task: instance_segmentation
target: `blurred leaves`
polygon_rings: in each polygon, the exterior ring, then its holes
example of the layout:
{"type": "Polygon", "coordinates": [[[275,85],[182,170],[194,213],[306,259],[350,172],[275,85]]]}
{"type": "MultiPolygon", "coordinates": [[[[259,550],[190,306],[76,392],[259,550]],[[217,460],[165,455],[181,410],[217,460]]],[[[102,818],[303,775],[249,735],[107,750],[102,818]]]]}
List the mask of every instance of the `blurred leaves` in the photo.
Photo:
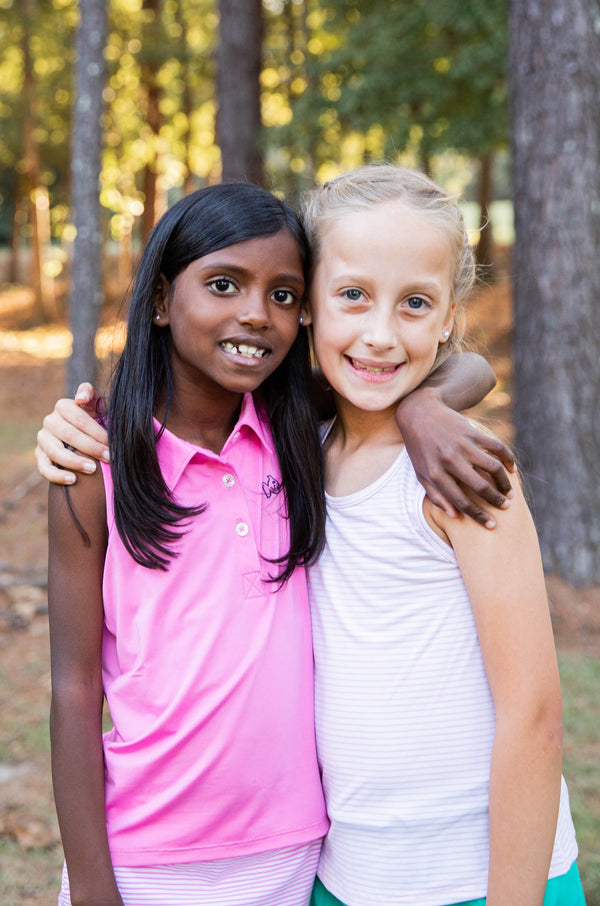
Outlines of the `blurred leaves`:
{"type": "MultiPolygon", "coordinates": [[[[313,181],[381,156],[428,166],[432,158],[450,148],[477,159],[506,145],[506,95],[504,73],[506,53],[505,0],[389,0],[384,4],[375,0],[262,0],[265,19],[264,66],[261,78],[263,132],[261,141],[269,185],[294,196],[313,181]]],[[[219,20],[212,0],[109,0],[110,23],[106,51],[108,74],[105,91],[102,203],[105,210],[107,235],[118,241],[130,236],[146,204],[144,174],[148,166],[156,176],[157,211],[164,209],[169,192],[220,178],[220,155],[215,143],[215,77],[213,53],[219,20]],[[158,101],[159,125],[149,123],[150,82],[158,101]]],[[[28,19],[22,14],[25,0],[0,0],[0,198],[4,239],[8,238],[23,165],[24,47],[31,53],[36,104],[34,134],[40,158],[40,180],[50,193],[53,238],[70,238],[68,180],[74,34],[78,12],[76,0],[27,0],[34,14],[28,19]]]]}

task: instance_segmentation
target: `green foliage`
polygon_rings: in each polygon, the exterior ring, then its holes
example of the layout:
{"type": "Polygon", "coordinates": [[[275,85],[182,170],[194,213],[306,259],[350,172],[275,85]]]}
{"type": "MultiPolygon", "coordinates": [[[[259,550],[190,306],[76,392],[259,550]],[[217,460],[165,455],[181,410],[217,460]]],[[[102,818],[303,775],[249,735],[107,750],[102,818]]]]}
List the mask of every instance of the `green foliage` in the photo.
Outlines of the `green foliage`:
{"type": "MultiPolygon", "coordinates": [[[[158,17],[140,0],[109,0],[109,33],[105,53],[108,69],[104,115],[105,143],[101,181],[101,198],[114,239],[128,235],[143,208],[142,173],[148,163],[157,171],[159,191],[164,195],[190,177],[205,181],[214,171],[219,159],[214,143],[214,79],[212,52],[217,21],[212,0],[162,0],[158,17]],[[158,86],[162,122],[157,136],[148,125],[147,90],[149,71],[158,86]]],[[[6,224],[18,190],[17,180],[23,169],[23,140],[26,99],[24,90],[26,48],[31,56],[34,128],[33,133],[41,168],[40,181],[49,189],[54,237],[67,239],[73,236],[68,222],[69,184],[69,153],[75,30],[78,14],[78,0],[0,0],[0,199],[6,224]]]]}
{"type": "Polygon", "coordinates": [[[279,75],[280,91],[289,104],[291,115],[285,123],[275,124],[273,143],[287,149],[287,162],[293,166],[295,158],[305,161],[301,169],[315,171],[323,178],[336,169],[383,156],[398,158],[404,151],[426,163],[433,156],[450,148],[474,158],[489,154],[506,144],[507,128],[505,69],[507,37],[505,0],[421,0],[390,0],[385,4],[372,0],[332,0],[328,4],[286,3],[282,13],[271,15],[266,57],[272,73],[279,75]],[[282,51],[282,20],[287,16],[292,54],[282,51]],[[294,75],[293,64],[297,57],[299,71],[294,75]]]}
{"type": "Polygon", "coordinates": [[[570,793],[571,805],[580,851],[578,862],[588,906],[600,906],[600,860],[598,856],[598,841],[600,837],[600,743],[598,732],[600,721],[600,660],[579,654],[563,654],[560,658],[560,667],[563,690],[565,759],[564,771],[570,793]]]}
{"type": "Polygon", "coordinates": [[[107,105],[105,117],[105,147],[102,176],[102,203],[111,213],[111,231],[114,238],[121,238],[131,232],[135,219],[144,208],[141,174],[148,164],[157,171],[159,190],[165,194],[175,186],[181,186],[190,172],[200,179],[206,179],[213,169],[218,158],[214,144],[214,110],[211,50],[216,22],[211,0],[166,0],[162,4],[158,20],[151,10],[143,9],[140,0],[111,0],[111,25],[106,51],[109,69],[105,98],[107,105]],[[148,122],[148,82],[154,79],[160,95],[161,122],[158,134],[154,134],[148,122]]]}
{"type": "MultiPolygon", "coordinates": [[[[263,0],[265,19],[264,66],[262,76],[263,147],[269,183],[293,198],[314,181],[374,158],[387,157],[427,164],[431,157],[450,148],[467,157],[481,157],[506,143],[506,96],[504,76],[506,45],[505,0],[389,0],[384,4],[376,0],[263,0]]],[[[143,210],[146,169],[157,173],[158,211],[164,207],[169,193],[219,178],[219,153],[215,145],[215,77],[213,56],[218,20],[213,0],[110,0],[104,123],[105,140],[100,190],[109,234],[116,240],[130,237],[143,210]],[[150,90],[159,95],[159,125],[149,123],[150,90]]],[[[54,238],[72,238],[69,216],[68,166],[74,35],[78,0],[0,0],[0,202],[6,224],[17,192],[17,177],[23,168],[24,50],[27,45],[32,58],[35,128],[42,182],[49,190],[54,238]]]]}
{"type": "Polygon", "coordinates": [[[49,189],[53,202],[60,204],[67,200],[67,187],[64,179],[65,149],[69,142],[73,30],[76,19],[76,0],[2,0],[2,15],[0,23],[0,200],[14,206],[20,176],[24,173],[23,125],[28,100],[25,82],[25,53],[29,51],[34,89],[34,102],[28,108],[33,121],[33,135],[38,148],[41,162],[40,182],[49,189]]]}

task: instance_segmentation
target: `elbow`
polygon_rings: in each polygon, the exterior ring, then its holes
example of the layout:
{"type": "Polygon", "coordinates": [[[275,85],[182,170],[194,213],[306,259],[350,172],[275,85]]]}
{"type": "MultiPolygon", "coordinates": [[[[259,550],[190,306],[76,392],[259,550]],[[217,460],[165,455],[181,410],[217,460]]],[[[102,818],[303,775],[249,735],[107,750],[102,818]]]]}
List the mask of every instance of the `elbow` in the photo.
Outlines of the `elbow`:
{"type": "Polygon", "coordinates": [[[50,726],[51,732],[61,726],[88,720],[101,719],[104,699],[103,687],[101,682],[87,679],[80,682],[74,679],[59,679],[53,678],[50,712],[50,726]]]}
{"type": "Polygon", "coordinates": [[[497,377],[493,369],[487,360],[485,360],[486,372],[483,379],[485,394],[486,395],[489,393],[496,387],[497,381],[497,377]]]}
{"type": "Polygon", "coordinates": [[[563,721],[562,698],[558,680],[556,685],[547,689],[536,704],[533,716],[533,723],[536,731],[549,749],[559,750],[562,757],[563,735],[563,721]]]}
{"type": "Polygon", "coordinates": [[[538,720],[534,729],[534,734],[537,741],[537,750],[551,760],[556,760],[562,767],[563,747],[563,733],[562,712],[551,712],[542,715],[538,720]]]}
{"type": "Polygon", "coordinates": [[[513,709],[509,709],[503,714],[497,712],[496,736],[507,741],[512,737],[511,749],[514,745],[526,758],[539,763],[543,762],[555,770],[562,771],[563,736],[562,704],[560,694],[549,693],[528,702],[523,700],[513,709]]]}

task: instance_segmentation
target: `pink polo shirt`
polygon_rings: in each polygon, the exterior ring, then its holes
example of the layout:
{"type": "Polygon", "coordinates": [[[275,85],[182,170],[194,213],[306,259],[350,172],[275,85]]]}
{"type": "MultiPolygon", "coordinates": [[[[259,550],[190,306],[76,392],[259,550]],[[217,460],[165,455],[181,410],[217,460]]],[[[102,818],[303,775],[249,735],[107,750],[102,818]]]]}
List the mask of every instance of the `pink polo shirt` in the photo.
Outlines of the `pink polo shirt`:
{"type": "Polygon", "coordinates": [[[103,584],[105,616],[103,674],[105,692],[115,728],[104,736],[107,824],[113,864],[134,866],[210,860],[263,852],[314,840],[325,834],[327,823],[315,752],[311,631],[305,572],[300,568],[281,590],[263,581],[274,568],[259,556],[277,557],[288,552],[288,529],[278,463],[267,419],[248,393],[244,399],[240,418],[220,455],[191,445],[166,431],[156,444],[162,471],[177,500],[186,505],[208,504],[207,510],[192,521],[167,572],[145,569],[128,557],[114,525],[110,469],[103,466],[109,534],[103,584]]]}

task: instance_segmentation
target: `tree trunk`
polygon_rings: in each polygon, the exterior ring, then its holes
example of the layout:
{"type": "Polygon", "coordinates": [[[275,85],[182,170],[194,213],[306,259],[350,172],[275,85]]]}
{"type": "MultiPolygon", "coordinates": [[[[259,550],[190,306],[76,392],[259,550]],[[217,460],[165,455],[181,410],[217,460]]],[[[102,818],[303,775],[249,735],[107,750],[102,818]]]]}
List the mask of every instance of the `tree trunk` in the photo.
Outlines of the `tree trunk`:
{"type": "Polygon", "coordinates": [[[600,247],[600,35],[591,0],[554,0],[550,8],[544,0],[512,0],[509,17],[511,56],[509,70],[512,108],[514,197],[516,237],[514,259],[515,327],[514,331],[515,415],[517,446],[526,484],[531,489],[545,567],[577,586],[600,583],[600,294],[598,251],[600,247]]]}
{"type": "Polygon", "coordinates": [[[260,77],[262,57],[262,0],[219,0],[218,6],[220,15],[219,36],[216,53],[217,69],[217,91],[218,107],[216,127],[218,145],[221,151],[223,180],[246,180],[257,183],[263,183],[263,165],[260,143],[261,114],[260,105],[260,77]]]}
{"type": "Polygon", "coordinates": [[[97,381],[97,362],[94,346],[102,300],[102,236],[99,195],[99,177],[101,164],[102,134],[101,120],[104,79],[104,51],[107,29],[106,0],[80,0],[80,21],[77,38],[76,98],[74,106],[71,164],[71,187],[75,226],[77,231],[73,246],[72,280],[70,302],[70,319],[73,336],[73,352],[68,365],[67,394],[71,395],[81,380],[97,381]]]}
{"type": "Polygon", "coordinates": [[[146,121],[152,133],[151,159],[146,163],[143,175],[144,208],[142,216],[142,241],[145,242],[157,219],[157,154],[156,143],[160,132],[161,116],[159,104],[160,100],[160,90],[157,79],[158,72],[160,67],[157,56],[156,39],[160,29],[160,0],[144,0],[142,5],[145,15],[149,16],[144,29],[144,54],[141,70],[142,89],[145,93],[146,121]]]}
{"type": "Polygon", "coordinates": [[[28,220],[30,227],[30,282],[34,295],[34,303],[32,318],[35,323],[42,323],[50,318],[52,313],[49,309],[49,301],[46,295],[47,283],[44,279],[43,268],[43,251],[39,229],[40,221],[37,205],[40,182],[40,163],[38,146],[34,134],[36,125],[37,101],[34,79],[33,63],[30,50],[30,39],[37,10],[35,0],[23,0],[23,18],[24,24],[22,45],[24,74],[23,85],[23,92],[25,100],[25,111],[23,125],[23,171],[25,191],[28,204],[28,220]]]}
{"type": "Polygon", "coordinates": [[[17,284],[19,280],[20,274],[19,262],[21,243],[21,231],[25,220],[24,213],[21,203],[21,199],[19,195],[19,180],[15,179],[12,191],[12,220],[10,240],[10,253],[7,280],[8,284],[17,284]]]}
{"type": "Polygon", "coordinates": [[[176,8],[175,17],[180,29],[179,50],[179,58],[182,69],[182,80],[183,84],[181,102],[181,109],[186,119],[186,124],[181,139],[185,146],[185,164],[186,168],[184,184],[185,195],[192,193],[194,186],[194,175],[191,168],[191,124],[193,109],[191,86],[191,76],[189,62],[188,28],[186,19],[183,13],[181,1],[176,8]]]}
{"type": "Polygon", "coordinates": [[[481,266],[489,268],[491,264],[492,234],[492,226],[490,218],[490,206],[492,198],[492,155],[485,155],[480,160],[480,176],[478,194],[479,198],[480,218],[479,239],[476,249],[477,262],[481,266]]]}

